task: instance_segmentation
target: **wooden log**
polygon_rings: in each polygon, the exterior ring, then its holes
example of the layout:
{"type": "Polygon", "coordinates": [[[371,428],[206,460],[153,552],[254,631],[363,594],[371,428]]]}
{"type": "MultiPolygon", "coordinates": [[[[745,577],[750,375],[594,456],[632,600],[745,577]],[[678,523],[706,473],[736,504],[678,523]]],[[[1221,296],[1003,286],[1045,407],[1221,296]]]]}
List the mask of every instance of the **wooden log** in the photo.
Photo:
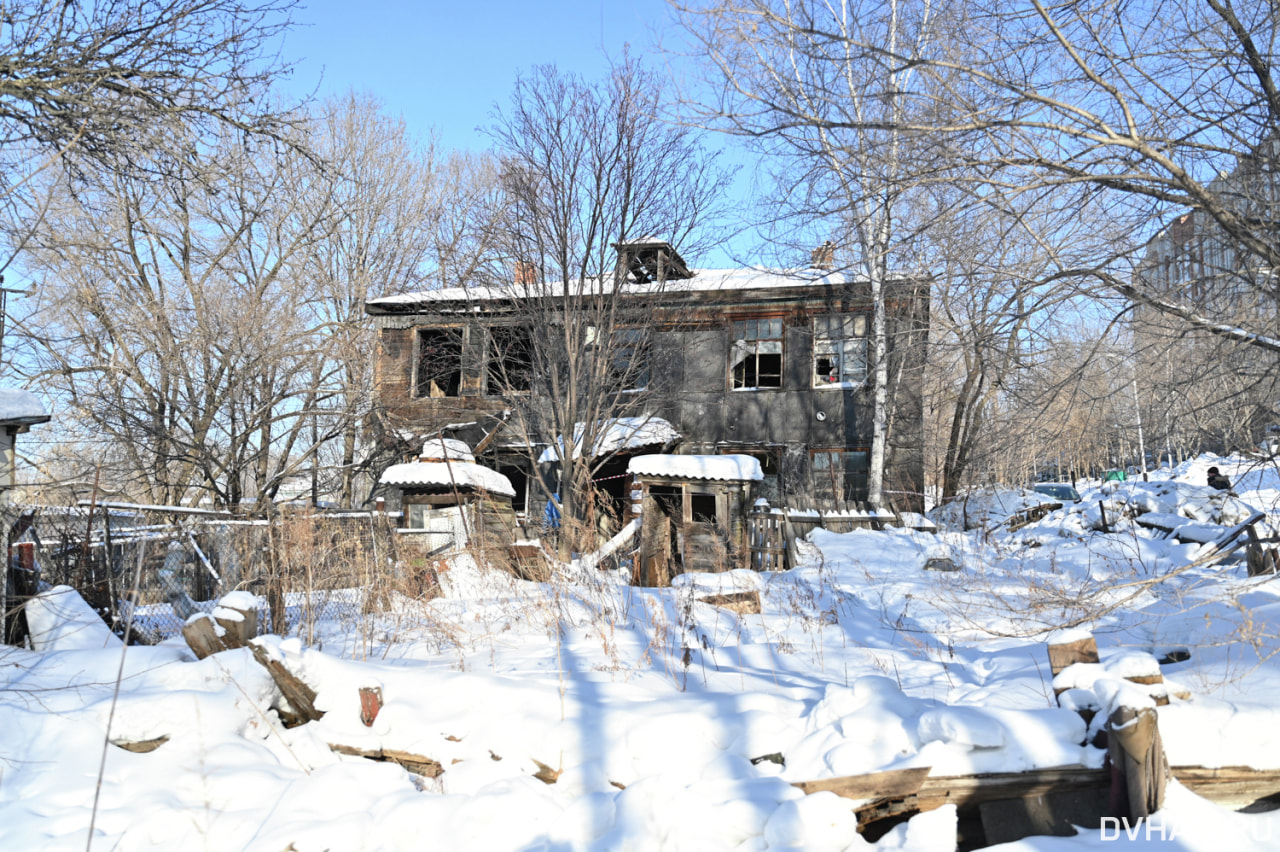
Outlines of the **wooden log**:
{"type": "Polygon", "coordinates": [[[276,708],[287,728],[323,718],[324,712],[316,709],[315,704],[316,693],[304,682],[290,672],[280,661],[269,658],[264,648],[259,643],[254,642],[248,645],[255,660],[266,669],[289,706],[288,708],[276,708]]]}
{"type": "Polygon", "coordinates": [[[224,640],[229,648],[247,647],[251,639],[257,637],[258,615],[256,609],[247,610],[221,605],[217,608],[239,614],[239,618],[214,615],[214,619],[225,632],[224,640]]]}
{"type": "Polygon", "coordinates": [[[351,756],[355,756],[377,761],[396,763],[412,773],[430,778],[438,777],[445,771],[440,763],[428,757],[399,750],[385,749],[363,749],[347,745],[330,743],[329,748],[336,753],[351,756]]]}
{"type": "MultiPolygon", "coordinates": [[[[1076,663],[1087,663],[1096,664],[1100,662],[1096,641],[1091,635],[1074,641],[1048,645],[1048,653],[1051,671],[1051,679],[1056,678],[1063,670],[1076,663]]],[[[1055,698],[1066,692],[1066,688],[1054,688],[1055,698]]]]}
{"type": "Polygon", "coordinates": [[[1091,636],[1070,642],[1048,645],[1048,653],[1052,677],[1055,677],[1068,667],[1076,663],[1100,663],[1096,640],[1091,636]]]}
{"type": "Polygon", "coordinates": [[[761,599],[758,591],[749,591],[744,592],[699,596],[698,601],[730,610],[740,615],[745,614],[759,614],[761,610],[761,599]]]}

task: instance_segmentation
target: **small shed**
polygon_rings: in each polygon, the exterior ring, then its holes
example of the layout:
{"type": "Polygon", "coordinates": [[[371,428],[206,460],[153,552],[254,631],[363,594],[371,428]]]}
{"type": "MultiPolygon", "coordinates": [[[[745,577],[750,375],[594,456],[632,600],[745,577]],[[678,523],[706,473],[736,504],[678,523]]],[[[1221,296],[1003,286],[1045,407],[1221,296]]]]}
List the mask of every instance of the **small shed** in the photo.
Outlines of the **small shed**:
{"type": "Polygon", "coordinates": [[[426,444],[419,460],[390,466],[380,478],[380,483],[399,490],[402,515],[401,527],[412,534],[424,536],[423,547],[431,556],[455,551],[474,541],[484,547],[497,546],[505,547],[515,537],[516,519],[511,503],[515,492],[509,479],[496,471],[478,465],[465,442],[449,439],[434,439],[426,444]]]}
{"type": "Polygon", "coordinates": [[[38,398],[28,391],[17,389],[0,389],[0,503],[7,502],[9,492],[15,484],[15,455],[16,435],[29,431],[30,426],[47,422],[51,419],[38,398]]]}
{"type": "Polygon", "coordinates": [[[753,484],[764,480],[759,460],[749,455],[730,454],[726,455],[643,455],[631,459],[628,470],[633,476],[633,495],[641,501],[642,528],[637,574],[641,586],[666,586],[675,574],[692,571],[718,572],[748,565],[749,552],[747,534],[753,484]]]}

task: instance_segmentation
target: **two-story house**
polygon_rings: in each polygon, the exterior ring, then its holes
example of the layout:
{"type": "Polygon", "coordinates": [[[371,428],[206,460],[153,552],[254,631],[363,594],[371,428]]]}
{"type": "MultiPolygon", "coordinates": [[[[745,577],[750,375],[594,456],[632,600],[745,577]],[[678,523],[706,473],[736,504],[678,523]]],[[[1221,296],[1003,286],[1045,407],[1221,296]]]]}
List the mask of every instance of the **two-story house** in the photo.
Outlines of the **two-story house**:
{"type": "MultiPolygon", "coordinates": [[[[643,370],[631,365],[629,393],[642,394],[632,416],[603,428],[595,452],[615,456],[595,474],[600,487],[625,503],[627,459],[642,453],[745,454],[758,458],[765,478],[757,490],[774,505],[842,509],[865,499],[872,428],[870,287],[863,278],[830,269],[830,246],[814,253],[814,267],[798,269],[690,269],[668,242],[648,240],[619,246],[618,275],[626,277],[615,298],[644,304],[641,321],[633,311],[613,336],[627,344],[612,358],[647,359],[643,370]]],[[[529,404],[512,396],[536,395],[529,323],[546,321],[530,315],[523,285],[531,270],[519,266],[512,286],[442,289],[370,299],[365,305],[379,329],[377,393],[386,418],[388,440],[402,440],[405,456],[415,455],[423,439],[436,434],[468,441],[481,461],[507,476],[516,490],[515,510],[537,520],[547,499],[533,472],[554,457],[528,435],[506,431],[499,425],[513,404],[529,404]]],[[[886,501],[903,510],[922,511],[923,478],[921,385],[928,320],[928,281],[902,277],[888,282],[886,293],[890,388],[890,405],[884,492],[886,501]]],[[[546,299],[564,298],[562,285],[545,288],[546,299]]]]}

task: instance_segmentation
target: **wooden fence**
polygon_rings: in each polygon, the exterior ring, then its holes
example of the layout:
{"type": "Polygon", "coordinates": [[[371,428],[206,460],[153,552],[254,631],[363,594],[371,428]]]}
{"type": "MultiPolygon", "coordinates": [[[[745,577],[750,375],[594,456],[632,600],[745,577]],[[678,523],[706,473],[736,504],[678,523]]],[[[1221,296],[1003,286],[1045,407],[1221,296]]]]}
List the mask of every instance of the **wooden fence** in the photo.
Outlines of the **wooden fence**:
{"type": "Polygon", "coordinates": [[[856,529],[881,529],[894,524],[894,517],[889,513],[869,508],[840,511],[799,510],[758,506],[748,514],[748,538],[750,550],[750,567],[762,571],[785,571],[797,565],[794,542],[799,538],[805,538],[813,529],[822,528],[841,534],[856,529]]]}

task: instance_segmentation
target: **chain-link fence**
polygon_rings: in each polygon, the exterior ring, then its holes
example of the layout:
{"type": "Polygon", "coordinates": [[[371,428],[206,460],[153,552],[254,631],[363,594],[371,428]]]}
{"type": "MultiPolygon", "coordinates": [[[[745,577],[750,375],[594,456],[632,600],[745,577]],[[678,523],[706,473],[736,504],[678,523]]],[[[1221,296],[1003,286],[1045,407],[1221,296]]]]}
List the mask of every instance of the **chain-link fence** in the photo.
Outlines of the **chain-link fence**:
{"type": "Polygon", "coordinates": [[[263,630],[286,636],[323,620],[346,621],[385,604],[392,591],[420,599],[434,594],[435,574],[423,560],[399,554],[392,516],[367,512],[333,513],[285,512],[267,521],[155,508],[110,507],[6,507],[0,519],[9,533],[9,564],[0,612],[5,612],[5,636],[10,642],[26,631],[20,604],[37,591],[57,585],[71,586],[121,635],[127,622],[136,641],[157,642],[180,633],[185,620],[195,612],[211,610],[216,599],[233,590],[249,590],[260,599],[259,621],[263,630]]]}

